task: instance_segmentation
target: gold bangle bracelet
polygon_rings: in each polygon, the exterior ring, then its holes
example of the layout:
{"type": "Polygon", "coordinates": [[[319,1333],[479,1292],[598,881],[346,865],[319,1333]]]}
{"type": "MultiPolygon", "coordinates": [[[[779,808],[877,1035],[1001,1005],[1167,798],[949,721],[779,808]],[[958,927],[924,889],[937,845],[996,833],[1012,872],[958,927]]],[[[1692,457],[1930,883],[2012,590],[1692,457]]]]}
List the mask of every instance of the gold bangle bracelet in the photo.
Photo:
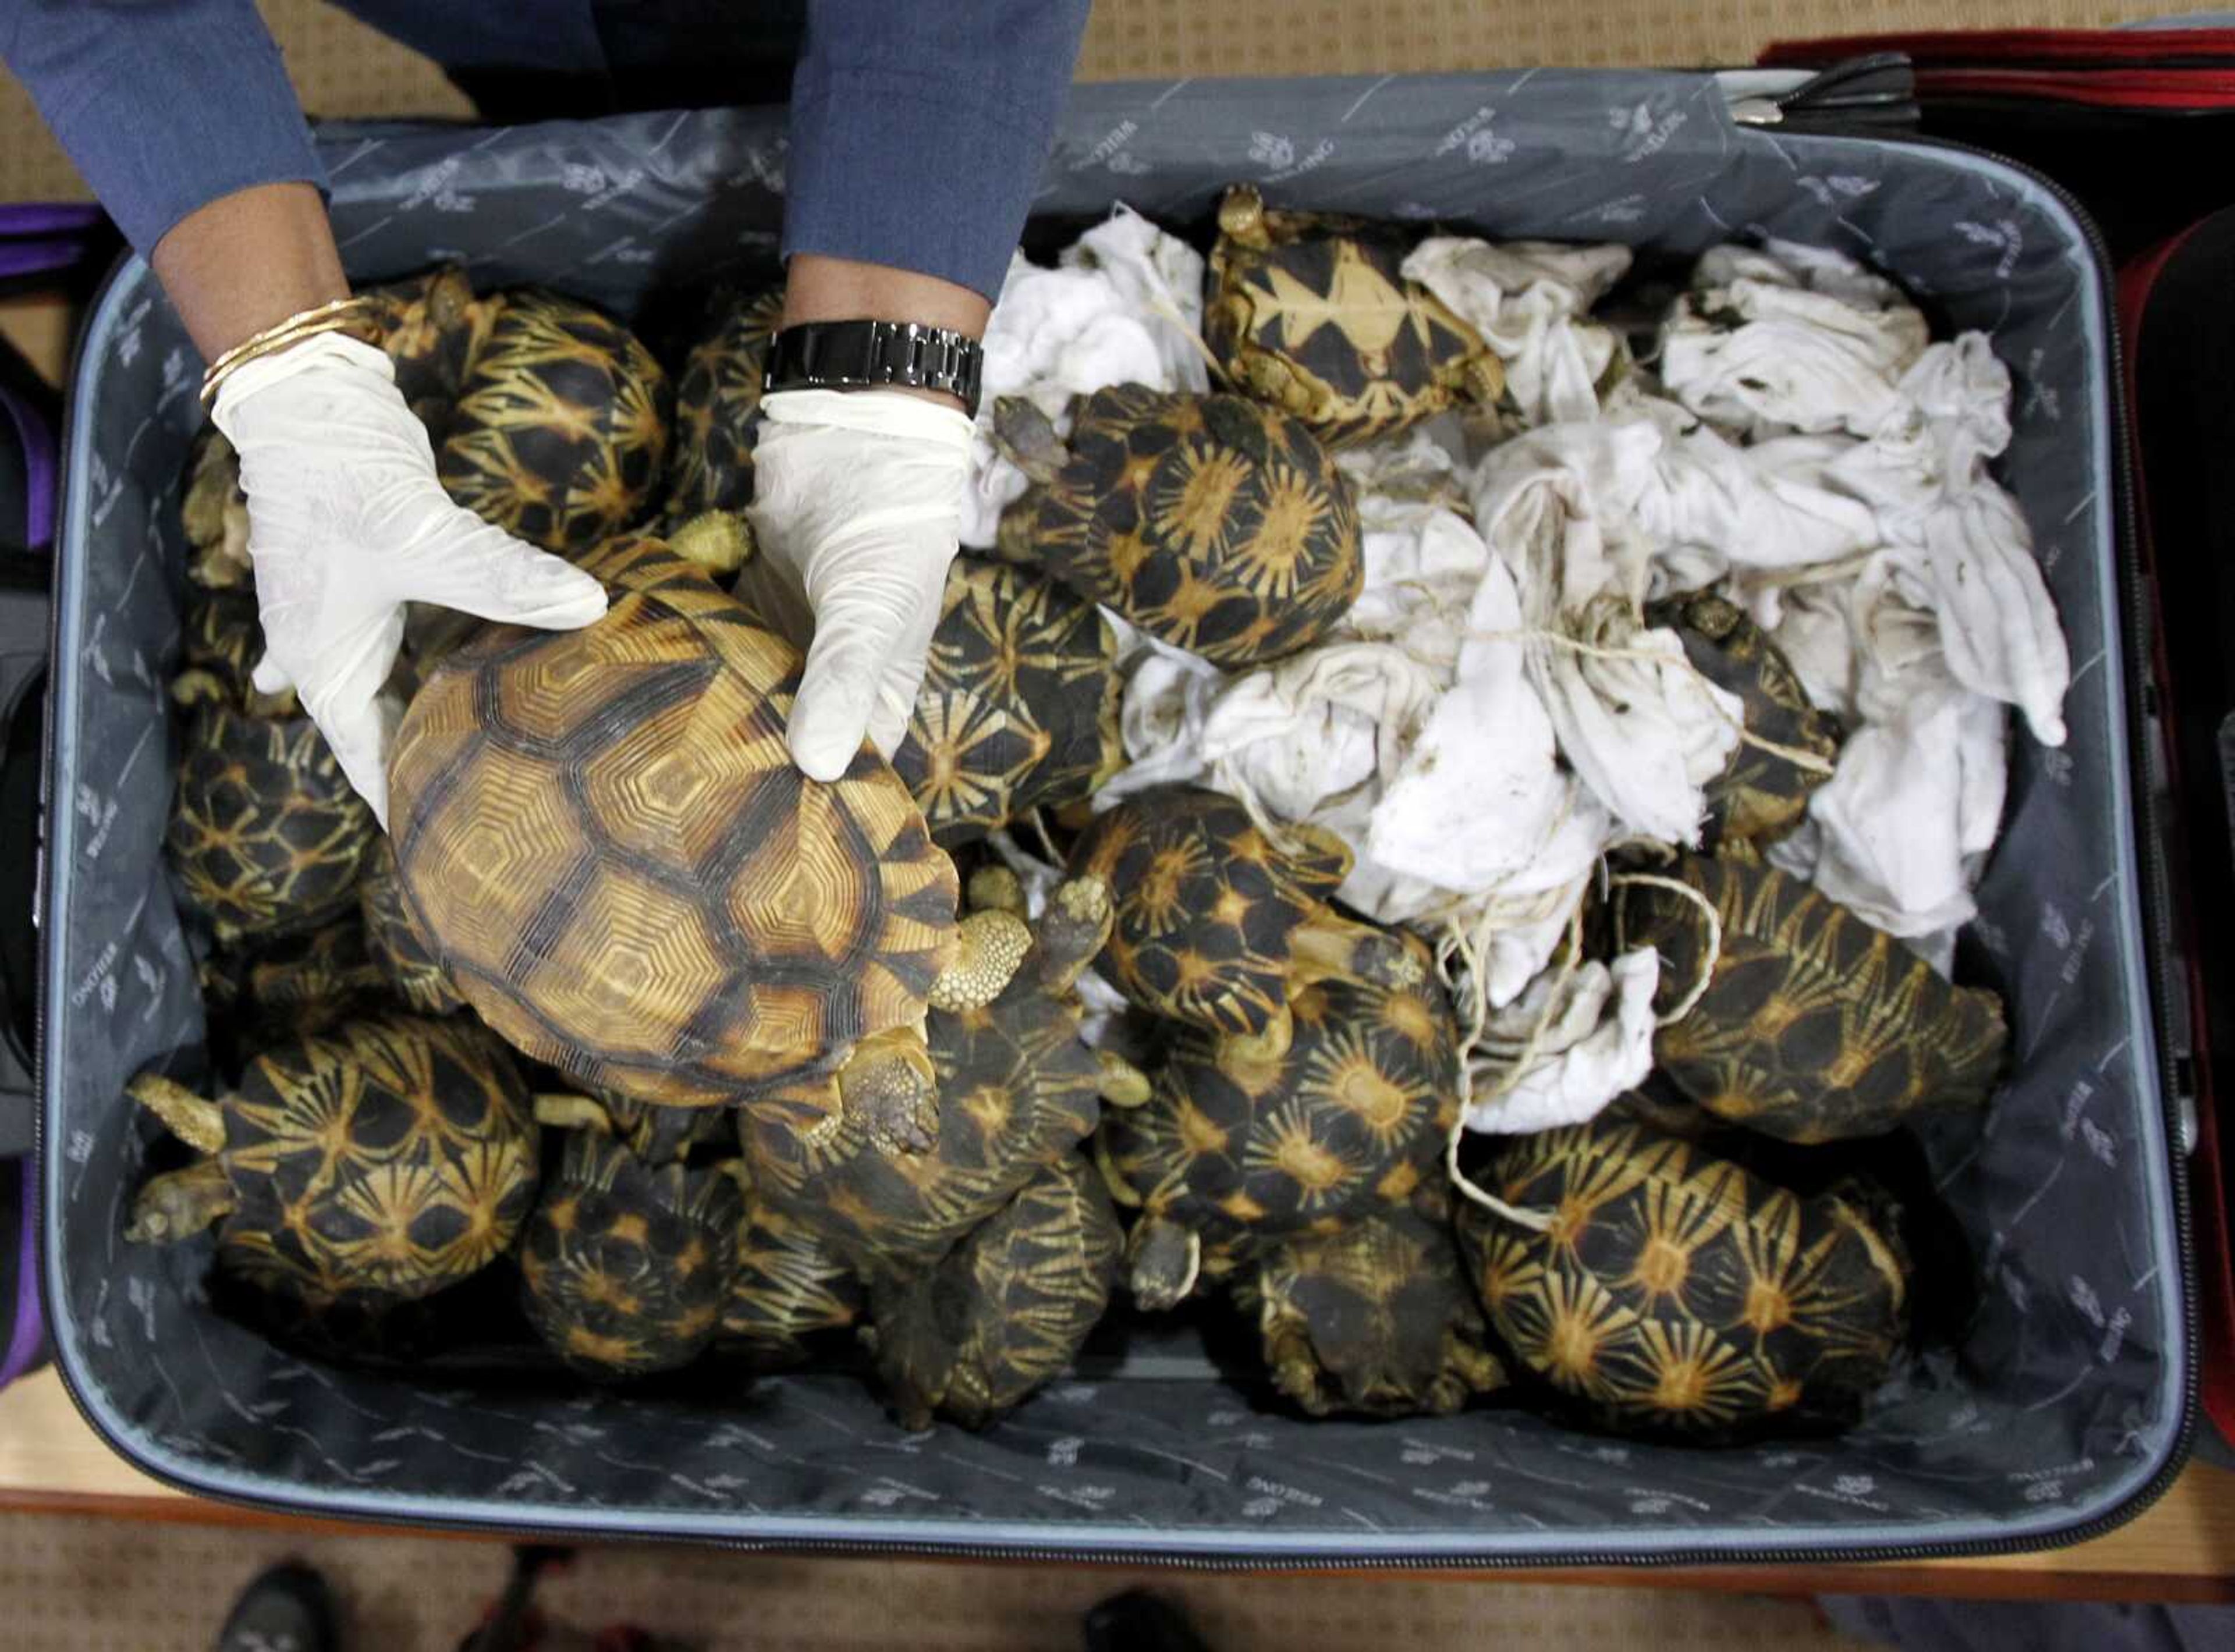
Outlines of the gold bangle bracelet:
{"type": "Polygon", "coordinates": [[[206,369],[200,388],[200,399],[207,404],[223,381],[241,366],[312,337],[342,329],[352,321],[364,301],[355,297],[331,301],[298,313],[257,333],[224,352],[206,369]]]}

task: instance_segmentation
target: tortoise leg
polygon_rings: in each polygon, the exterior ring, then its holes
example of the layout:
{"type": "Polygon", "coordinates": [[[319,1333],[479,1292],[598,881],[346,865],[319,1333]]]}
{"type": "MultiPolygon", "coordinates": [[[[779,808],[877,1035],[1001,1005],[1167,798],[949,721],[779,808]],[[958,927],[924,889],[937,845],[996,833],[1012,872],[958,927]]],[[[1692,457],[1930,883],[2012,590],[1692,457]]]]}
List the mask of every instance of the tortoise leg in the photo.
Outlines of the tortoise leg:
{"type": "Polygon", "coordinates": [[[125,1239],[133,1243],[168,1243],[180,1242],[213,1225],[235,1208],[235,1195],[220,1162],[213,1157],[152,1178],[135,1196],[131,1220],[125,1231],[125,1239]]]}
{"type": "Polygon", "coordinates": [[[1032,932],[1023,919],[1006,910],[990,909],[973,913],[958,926],[956,958],[933,983],[927,1000],[933,1008],[955,1013],[986,1006],[999,998],[1016,975],[1032,944],[1032,932]]]}
{"type": "Polygon", "coordinates": [[[1303,1328],[1284,1314],[1265,1328],[1264,1351],[1275,1386],[1309,1414],[1324,1417],[1333,1408],[1324,1375],[1303,1328]]]}
{"type": "Polygon", "coordinates": [[[938,1126],[936,1077],[921,1031],[904,1026],[873,1035],[859,1043],[839,1072],[836,1081],[845,1117],[865,1130],[874,1145],[885,1153],[927,1152],[936,1144],[938,1126]]]}
{"type": "Polygon", "coordinates": [[[668,534],[668,545],[675,553],[711,575],[720,577],[734,574],[752,558],[756,547],[746,521],[733,512],[715,509],[696,515],[668,534]]]}
{"type": "Polygon", "coordinates": [[[1098,1088],[1102,1101],[1117,1107],[1130,1108],[1144,1105],[1150,1099],[1154,1091],[1149,1078],[1130,1062],[1111,1051],[1095,1052],[1099,1071],[1098,1088]]]}
{"type": "Polygon", "coordinates": [[[1262,1031],[1251,1034],[1228,1034],[1218,1041],[1216,1064],[1222,1072],[1231,1074],[1275,1066],[1288,1053],[1293,1040],[1293,1013],[1283,1004],[1272,1016],[1262,1031]]]}
{"type": "Polygon", "coordinates": [[[614,1134],[614,1124],[606,1105],[589,1096],[569,1093],[537,1093],[533,1099],[533,1112],[538,1124],[551,1128],[587,1131],[607,1136],[614,1134]]]}
{"type": "Polygon", "coordinates": [[[1066,880],[1052,891],[1039,928],[1036,967],[1044,989],[1054,996],[1070,993],[1079,976],[1107,943],[1114,924],[1114,904],[1108,887],[1099,877],[1083,875],[1066,880]]]}
{"type": "Polygon", "coordinates": [[[1394,989],[1414,989],[1425,984],[1426,971],[1419,957],[1399,934],[1347,919],[1323,908],[1298,927],[1290,936],[1290,976],[1298,985],[1330,979],[1358,981],[1394,989]]]}
{"type": "Polygon", "coordinates": [[[225,1146],[224,1115],[220,1105],[162,1074],[147,1073],[132,1079],[125,1092],[133,1101],[154,1114],[176,1137],[204,1153],[214,1155],[225,1146]]]}
{"type": "Polygon", "coordinates": [[[1127,1179],[1111,1158],[1105,1139],[1098,1132],[1094,1138],[1093,1157],[1098,1171],[1114,1203],[1120,1208],[1130,1210],[1141,1208],[1144,1202],[1142,1195],[1127,1179]]]}
{"type": "Polygon", "coordinates": [[[1202,1243],[1200,1236],[1163,1217],[1150,1216],[1136,1224],[1129,1238],[1130,1286],[1137,1302],[1147,1311],[1162,1311],[1176,1306],[1191,1294],[1201,1273],[1202,1243]]]}

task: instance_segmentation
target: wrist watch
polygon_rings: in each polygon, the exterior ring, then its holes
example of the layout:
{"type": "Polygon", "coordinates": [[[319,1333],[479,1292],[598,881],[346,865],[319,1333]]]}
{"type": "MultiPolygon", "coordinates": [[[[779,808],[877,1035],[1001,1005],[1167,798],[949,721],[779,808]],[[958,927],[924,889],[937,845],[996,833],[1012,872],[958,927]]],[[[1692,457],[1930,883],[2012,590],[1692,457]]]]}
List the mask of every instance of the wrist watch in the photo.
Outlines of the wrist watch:
{"type": "Polygon", "coordinates": [[[897,385],[956,395],[974,417],[980,397],[983,351],[980,343],[956,331],[917,324],[869,320],[804,323],[779,330],[771,342],[764,385],[769,392],[803,389],[852,390],[897,385]]]}

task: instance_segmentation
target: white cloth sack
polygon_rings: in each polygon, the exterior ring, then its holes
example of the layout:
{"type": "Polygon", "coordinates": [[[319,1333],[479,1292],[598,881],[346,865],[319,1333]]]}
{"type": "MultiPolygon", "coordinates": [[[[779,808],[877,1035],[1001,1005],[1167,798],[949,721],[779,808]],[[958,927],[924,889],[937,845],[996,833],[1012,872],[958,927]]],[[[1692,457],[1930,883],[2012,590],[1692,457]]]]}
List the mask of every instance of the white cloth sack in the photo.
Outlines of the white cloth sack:
{"type": "Polygon", "coordinates": [[[1751,437],[1844,430],[1860,437],[1871,434],[1895,409],[1899,379],[1927,346],[1929,333],[1924,318],[1891,285],[1838,253],[1773,241],[1760,252],[1731,246],[1710,249],[1696,266],[1690,290],[1675,303],[1661,334],[1659,369],[1662,383],[1683,406],[1736,434],[1751,437]]]}
{"type": "Polygon", "coordinates": [[[1723,770],[1738,742],[1742,708],[1691,669],[1674,632],[1644,627],[1642,609],[1649,585],[1649,544],[1636,527],[1636,506],[1664,439],[1651,421],[1546,426],[1490,451],[1472,484],[1476,519],[1485,541],[1511,573],[1518,590],[1530,682],[1550,717],[1562,754],[1622,828],[1664,843],[1697,844],[1705,805],[1703,786],[1723,770]]]}

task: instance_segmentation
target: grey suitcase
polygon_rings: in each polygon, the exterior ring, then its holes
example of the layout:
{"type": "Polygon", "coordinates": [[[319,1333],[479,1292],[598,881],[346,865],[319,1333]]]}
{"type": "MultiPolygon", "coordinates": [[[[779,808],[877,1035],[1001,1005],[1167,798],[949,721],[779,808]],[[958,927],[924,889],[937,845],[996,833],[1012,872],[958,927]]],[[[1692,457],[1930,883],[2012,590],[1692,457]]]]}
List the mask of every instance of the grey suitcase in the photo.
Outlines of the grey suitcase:
{"type": "MultiPolygon", "coordinates": [[[[1844,1439],[1704,1451],[1582,1435],[1514,1409],[1396,1425],[1300,1421],[1217,1373],[1192,1332],[1139,1326],[988,1433],[901,1434],[852,1375],[809,1371],[717,1398],[686,1390],[599,1393],[436,1370],[402,1378],[295,1359],[215,1311],[204,1293],[206,1253],[126,1247],[121,1216],[152,1138],[118,1092],[135,1068],[198,1046],[200,1009],[160,854],[171,764],[161,684],[174,641],[182,545],[173,492],[193,429],[199,361],[141,263],[121,268],[94,312],[76,378],[60,568],[43,1001],[46,1264],[60,1366],[94,1426],[137,1465],[196,1492],[325,1517],[746,1544],[1270,1564],[1492,1564],[1887,1557],[2053,1544],[2114,1524],[2166,1485],[2186,1448],[2192,1374],[2180,1171],[2154,975],[2159,951],[2133,580],[2120,475],[2108,279],[2084,222],[2049,187],[1987,156],[1886,138],[1807,130],[1807,100],[1746,105],[1766,127],[1741,126],[1713,76],[1536,74],[1085,87],[1073,97],[1035,207],[1048,226],[1075,225],[1118,200],[1198,231],[1223,185],[1251,180],[1281,204],[1465,224],[1495,235],[1621,239],[1681,256],[1730,237],[1773,234],[1852,252],[1904,280],[1950,326],[1986,328],[2018,377],[2017,433],[2002,474],[2028,511],[2072,643],[2071,744],[2052,754],[2017,740],[2008,824],[1965,961],[2009,993],[2017,1064],[1991,1113],[1925,1132],[1934,1180],[1963,1219],[1963,1242],[1927,1265],[1976,1275],[1979,1297],[1957,1340],[1916,1361],[1844,1439]]],[[[479,285],[543,279],[630,315],[652,291],[770,265],[785,161],[780,111],[731,111],[478,131],[381,128],[328,133],[340,246],[360,279],[464,257],[479,285]]]]}

